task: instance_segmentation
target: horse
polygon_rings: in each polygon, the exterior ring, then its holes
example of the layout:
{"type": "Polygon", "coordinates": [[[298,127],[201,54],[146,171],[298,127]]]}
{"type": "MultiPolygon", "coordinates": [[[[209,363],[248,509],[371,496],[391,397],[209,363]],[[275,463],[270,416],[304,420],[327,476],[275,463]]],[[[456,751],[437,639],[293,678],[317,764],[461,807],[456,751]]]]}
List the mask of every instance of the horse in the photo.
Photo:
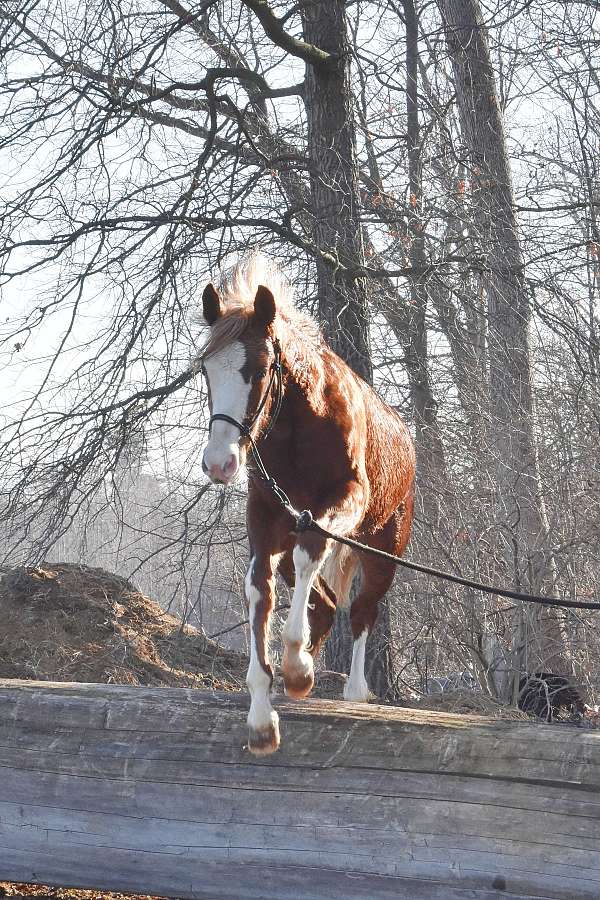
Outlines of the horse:
{"type": "Polygon", "coordinates": [[[278,266],[262,257],[253,255],[224,274],[218,287],[210,282],[203,291],[202,312],[210,331],[194,365],[206,378],[210,418],[208,439],[201,466],[213,483],[228,485],[246,468],[248,476],[247,523],[251,559],[245,580],[251,639],[250,659],[246,682],[249,690],[248,749],[255,755],[270,754],[280,746],[279,720],[269,698],[274,675],[269,656],[269,622],[275,599],[275,578],[277,570],[293,590],[290,609],[282,634],[284,647],[282,670],[286,693],[291,699],[307,697],[314,684],[314,660],[331,629],[337,606],[347,603],[355,574],[361,579],[350,610],[353,645],[351,668],[344,690],[345,700],[366,702],[370,694],[364,671],[366,640],[376,621],[378,603],[393,582],[395,563],[338,544],[309,529],[297,534],[293,519],[258,473],[250,449],[254,441],[266,468],[297,510],[310,510],[315,521],[325,529],[401,556],[410,537],[414,505],[415,451],[409,431],[402,418],[326,344],[314,321],[295,307],[291,289],[278,266]]]}

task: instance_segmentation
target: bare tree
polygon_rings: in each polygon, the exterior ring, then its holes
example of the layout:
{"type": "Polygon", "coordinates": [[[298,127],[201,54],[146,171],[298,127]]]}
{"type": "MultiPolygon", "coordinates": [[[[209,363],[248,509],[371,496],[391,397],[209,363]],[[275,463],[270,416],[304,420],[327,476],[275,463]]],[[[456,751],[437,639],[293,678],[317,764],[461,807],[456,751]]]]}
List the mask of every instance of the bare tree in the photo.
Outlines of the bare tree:
{"type": "MultiPolygon", "coordinates": [[[[592,594],[600,572],[600,507],[596,469],[599,407],[597,148],[600,138],[594,9],[588,2],[490,5],[483,12],[476,3],[366,0],[361,3],[143,0],[132,7],[116,0],[0,1],[0,151],[5,174],[0,209],[3,309],[0,337],[7,400],[0,425],[0,479],[7,557],[38,559],[54,545],[135,570],[169,602],[202,608],[203,621],[219,630],[204,589],[243,567],[242,492],[226,497],[206,490],[197,464],[204,425],[202,384],[185,372],[200,336],[196,313],[199,289],[208,275],[258,246],[282,262],[297,287],[298,301],[317,316],[333,346],[411,420],[419,452],[419,509],[411,554],[436,565],[532,589],[592,594]],[[146,447],[141,470],[132,461],[146,447]]],[[[373,645],[371,682],[382,695],[445,670],[470,668],[486,691],[497,693],[506,667],[573,667],[594,688],[593,661],[599,650],[590,616],[540,616],[413,576],[393,589],[381,639],[373,645]]],[[[338,665],[345,650],[341,638],[329,657],[338,665]]]]}

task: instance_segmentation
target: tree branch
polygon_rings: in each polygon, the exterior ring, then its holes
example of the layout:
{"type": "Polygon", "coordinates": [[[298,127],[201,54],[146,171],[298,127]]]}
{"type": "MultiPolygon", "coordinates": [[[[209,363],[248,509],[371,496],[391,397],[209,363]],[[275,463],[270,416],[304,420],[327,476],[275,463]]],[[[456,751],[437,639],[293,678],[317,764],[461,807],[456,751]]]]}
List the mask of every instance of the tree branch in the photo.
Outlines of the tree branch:
{"type": "Polygon", "coordinates": [[[329,53],[309,43],[297,39],[287,33],[284,28],[281,20],[276,17],[268,4],[265,0],[242,0],[245,6],[252,10],[261,23],[266,34],[275,44],[294,56],[316,67],[332,67],[338,62],[334,54],[329,53]]]}

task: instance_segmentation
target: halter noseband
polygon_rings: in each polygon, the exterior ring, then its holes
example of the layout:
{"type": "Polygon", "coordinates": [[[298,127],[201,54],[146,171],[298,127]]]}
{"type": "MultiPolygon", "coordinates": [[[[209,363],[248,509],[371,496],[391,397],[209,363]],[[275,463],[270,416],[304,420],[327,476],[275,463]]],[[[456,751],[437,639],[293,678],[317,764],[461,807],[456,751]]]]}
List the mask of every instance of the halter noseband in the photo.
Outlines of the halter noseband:
{"type": "Polygon", "coordinates": [[[266,389],[254,414],[248,422],[239,422],[229,415],[220,413],[212,415],[209,421],[209,435],[214,421],[224,421],[238,428],[242,436],[253,442],[251,434],[251,429],[258,419],[264,408],[270,394],[275,388],[275,396],[274,403],[268,423],[262,437],[266,437],[274,426],[280,412],[283,400],[282,368],[281,357],[281,347],[278,338],[273,338],[274,359],[270,367],[270,378],[266,389]]]}

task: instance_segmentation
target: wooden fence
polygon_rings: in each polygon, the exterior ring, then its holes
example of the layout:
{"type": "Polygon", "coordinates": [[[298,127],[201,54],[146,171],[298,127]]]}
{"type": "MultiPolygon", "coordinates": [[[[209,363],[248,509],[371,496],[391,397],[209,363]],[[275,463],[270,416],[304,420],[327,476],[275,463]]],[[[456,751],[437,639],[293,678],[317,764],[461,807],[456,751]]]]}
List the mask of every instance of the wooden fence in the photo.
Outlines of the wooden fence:
{"type": "Polygon", "coordinates": [[[600,734],[571,728],[321,701],[278,701],[284,747],[272,757],[255,759],[244,749],[247,696],[179,689],[0,681],[0,880],[16,880],[185,897],[288,900],[345,900],[349,898],[466,898],[537,897],[586,900],[600,897],[600,734]]]}

